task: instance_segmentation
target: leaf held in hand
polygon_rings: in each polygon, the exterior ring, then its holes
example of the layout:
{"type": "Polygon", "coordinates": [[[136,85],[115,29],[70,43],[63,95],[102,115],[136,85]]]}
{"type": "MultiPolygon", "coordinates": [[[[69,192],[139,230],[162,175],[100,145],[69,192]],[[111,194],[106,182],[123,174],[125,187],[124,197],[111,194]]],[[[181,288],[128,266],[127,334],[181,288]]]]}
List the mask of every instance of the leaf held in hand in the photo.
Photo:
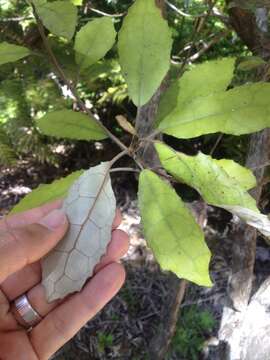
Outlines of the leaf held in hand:
{"type": "Polygon", "coordinates": [[[125,18],[121,29],[119,33],[119,40],[118,44],[120,63],[122,71],[127,83],[130,96],[135,105],[141,106],[148,102],[154,94],[170,67],[170,55],[172,44],[171,32],[166,21],[163,18],[160,10],[156,5],[154,0],[136,0],[134,4],[129,9],[128,14],[125,18]]]}
{"type": "Polygon", "coordinates": [[[44,26],[53,34],[57,36],[66,38],[67,40],[71,40],[74,34],[77,22],[77,9],[72,3],[64,1],[56,1],[50,2],[34,1],[34,3],[37,13],[41,20],[44,26]]]}
{"type": "Polygon", "coordinates": [[[69,189],[73,183],[83,172],[83,169],[72,173],[66,177],[56,180],[50,184],[42,184],[35,189],[30,193],[25,196],[12,210],[9,214],[14,214],[35,208],[56,200],[65,198],[67,194],[69,189]]]}
{"type": "Polygon", "coordinates": [[[196,156],[190,156],[174,150],[166,145],[158,142],[155,146],[158,152],[161,163],[167,171],[179,181],[183,182],[196,189],[201,195],[206,202],[212,205],[223,208],[240,217],[242,220],[255,227],[264,234],[270,234],[270,221],[267,216],[260,214],[254,198],[250,196],[245,187],[241,182],[243,181],[242,174],[238,182],[235,171],[232,178],[224,169],[224,167],[219,165],[219,161],[213,159],[209,156],[199,152],[196,156]]]}
{"type": "Polygon", "coordinates": [[[25,47],[12,44],[6,42],[2,42],[1,44],[0,42],[0,65],[11,62],[14,62],[23,58],[31,54],[31,51],[25,47]]]}
{"type": "Polygon", "coordinates": [[[58,299],[62,299],[69,294],[81,290],[86,281],[93,273],[95,266],[99,263],[101,256],[106,253],[107,246],[111,238],[112,224],[115,216],[116,206],[116,200],[111,185],[109,173],[110,167],[110,163],[106,162],[94,167],[83,173],[77,181],[71,187],[68,195],[63,204],[63,209],[67,215],[70,225],[68,232],[56,247],[42,262],[42,283],[45,288],[48,302],[58,299]]]}
{"type": "Polygon", "coordinates": [[[139,187],[139,204],[145,236],[148,244],[151,248],[162,269],[173,271],[178,277],[187,279],[199,285],[207,286],[211,286],[208,270],[210,258],[210,252],[205,242],[203,233],[193,216],[173,188],[160,179],[156,174],[149,170],[145,170],[140,174],[139,187]]]}
{"type": "Polygon", "coordinates": [[[116,34],[112,20],[111,18],[101,17],[103,18],[96,19],[84,25],[76,35],[74,48],[76,52],[76,61],[81,69],[85,69],[92,65],[105,56],[106,54],[111,48],[115,42],[116,34]]]}
{"type": "Polygon", "coordinates": [[[106,138],[107,136],[101,127],[91,118],[83,113],[64,109],[66,110],[62,110],[50,112],[37,121],[37,125],[43,134],[60,138],[64,138],[82,140],[101,140],[106,138]]]}

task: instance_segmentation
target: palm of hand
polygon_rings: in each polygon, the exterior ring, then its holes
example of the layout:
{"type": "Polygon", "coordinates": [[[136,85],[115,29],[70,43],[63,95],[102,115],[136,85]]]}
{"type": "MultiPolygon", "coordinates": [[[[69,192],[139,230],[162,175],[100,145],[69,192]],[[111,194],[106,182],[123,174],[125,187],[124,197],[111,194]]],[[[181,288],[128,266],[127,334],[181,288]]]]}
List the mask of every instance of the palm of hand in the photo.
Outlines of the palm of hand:
{"type": "Polygon", "coordinates": [[[0,221],[0,351],[0,360],[28,360],[47,359],[54,353],[66,342],[116,294],[124,281],[125,275],[123,267],[116,262],[126,252],[128,245],[128,238],[126,234],[116,228],[121,221],[121,215],[117,214],[114,223],[112,233],[112,239],[106,254],[96,268],[94,277],[87,283],[81,292],[70,296],[66,299],[48,304],[45,299],[44,289],[40,283],[41,277],[40,259],[53,248],[62,237],[68,228],[68,222],[62,217],[61,225],[52,229],[45,226],[46,220],[53,211],[54,219],[59,215],[59,201],[0,221]],[[11,310],[10,302],[25,293],[34,309],[42,316],[43,320],[28,333],[19,323],[11,310]]]}

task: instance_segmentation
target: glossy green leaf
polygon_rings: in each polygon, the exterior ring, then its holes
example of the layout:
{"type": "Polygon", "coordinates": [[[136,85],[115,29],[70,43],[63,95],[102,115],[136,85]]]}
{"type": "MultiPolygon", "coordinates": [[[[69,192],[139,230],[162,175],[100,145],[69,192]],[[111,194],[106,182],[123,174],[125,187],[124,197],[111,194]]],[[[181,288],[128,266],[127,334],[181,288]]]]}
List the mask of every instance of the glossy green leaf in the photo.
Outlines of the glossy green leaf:
{"type": "Polygon", "coordinates": [[[77,171],[65,177],[55,181],[50,184],[43,184],[38,187],[24,197],[12,210],[9,214],[14,214],[35,208],[56,200],[65,198],[67,195],[69,189],[76,179],[84,172],[82,171],[77,171]]]}
{"type": "Polygon", "coordinates": [[[129,94],[132,100],[137,106],[141,106],[148,102],[155,92],[169,69],[170,65],[170,55],[172,44],[171,32],[166,21],[162,17],[160,9],[156,5],[154,0],[136,0],[134,4],[129,8],[128,14],[125,18],[121,29],[119,33],[119,41],[118,45],[121,68],[127,83],[129,94]]]}
{"type": "Polygon", "coordinates": [[[182,77],[174,82],[163,96],[160,103],[157,116],[157,124],[163,121],[168,121],[166,117],[176,116],[177,111],[187,107],[194,99],[207,96],[221,91],[225,91],[229,85],[232,79],[234,70],[235,62],[235,58],[223,58],[223,59],[208,61],[196,66],[191,66],[189,70],[184,73],[182,77]]]}
{"type": "Polygon", "coordinates": [[[64,1],[59,1],[47,2],[43,3],[39,1],[34,2],[36,10],[44,25],[49,31],[55,35],[71,40],[74,34],[77,22],[77,8],[72,3],[64,1]]]}
{"type": "Polygon", "coordinates": [[[253,84],[241,86],[225,92],[219,92],[201,97],[191,98],[189,103],[178,105],[159,122],[158,127],[162,132],[180,138],[191,138],[207,134],[219,132],[227,134],[237,135],[246,134],[259,131],[270,126],[270,104],[269,100],[270,90],[270,83],[257,83],[253,84]]]}
{"type": "Polygon", "coordinates": [[[207,286],[211,286],[208,270],[210,258],[210,252],[205,243],[203,233],[193,216],[172,187],[159,178],[156,174],[148,170],[144,170],[140,175],[139,184],[139,204],[145,236],[148,244],[153,251],[156,259],[164,270],[169,270],[174,272],[178,277],[187,279],[200,285],[207,286]]]}
{"type": "Polygon", "coordinates": [[[60,138],[64,138],[82,140],[101,140],[106,138],[107,136],[104,132],[95,121],[88,116],[80,112],[76,112],[71,110],[60,110],[58,111],[50,112],[37,121],[37,125],[40,130],[43,134],[60,138]]]}
{"type": "Polygon", "coordinates": [[[116,208],[116,200],[113,192],[109,173],[111,164],[107,162],[91,168],[83,173],[74,183],[71,187],[66,198],[63,203],[62,210],[66,213],[70,225],[68,231],[64,237],[50,253],[42,260],[42,285],[44,286],[48,302],[63,298],[69,294],[81,290],[87,279],[92,276],[95,266],[99,263],[102,256],[106,254],[107,247],[111,239],[112,224],[115,216],[116,208]]]}
{"type": "Polygon", "coordinates": [[[23,58],[31,54],[31,51],[25,47],[12,44],[6,42],[2,42],[1,44],[0,42],[0,65],[11,62],[14,62],[23,58]]]}
{"type": "Polygon", "coordinates": [[[113,23],[112,19],[107,17],[103,17],[89,22],[84,26],[81,29],[76,35],[75,41],[76,61],[79,66],[83,69],[88,67],[95,63],[100,59],[104,57],[111,48],[115,42],[116,34],[113,23]]]}
{"type": "Polygon", "coordinates": [[[228,174],[230,178],[232,178],[238,182],[244,189],[249,190],[255,187],[256,187],[256,178],[250,169],[240,165],[234,161],[232,160],[226,159],[222,159],[218,160],[214,159],[212,160],[228,174]]]}
{"type": "Polygon", "coordinates": [[[204,154],[200,152],[195,156],[189,156],[180,152],[177,152],[163,143],[156,143],[155,147],[158,153],[161,162],[164,168],[176,179],[181,182],[185,183],[194,188],[199,192],[204,200],[209,204],[223,208],[233,213],[249,224],[255,227],[265,235],[270,237],[270,222],[266,215],[260,214],[254,198],[250,196],[245,187],[235,178],[235,171],[231,178],[221,165],[210,156],[204,154]]]}

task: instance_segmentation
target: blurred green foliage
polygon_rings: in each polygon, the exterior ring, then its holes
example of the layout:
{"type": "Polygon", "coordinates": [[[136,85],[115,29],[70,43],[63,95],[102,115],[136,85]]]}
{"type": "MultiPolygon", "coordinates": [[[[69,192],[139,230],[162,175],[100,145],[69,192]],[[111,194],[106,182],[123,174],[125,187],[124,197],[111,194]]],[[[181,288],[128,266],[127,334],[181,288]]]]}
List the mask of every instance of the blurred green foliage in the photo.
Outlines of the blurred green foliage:
{"type": "Polygon", "coordinates": [[[215,326],[215,320],[213,316],[210,312],[206,311],[202,311],[196,306],[192,306],[181,310],[181,315],[174,338],[173,338],[171,346],[173,352],[184,360],[198,360],[199,358],[205,342],[213,330],[215,326]]]}
{"type": "Polygon", "coordinates": [[[97,335],[98,343],[98,347],[99,353],[104,354],[106,348],[111,348],[113,344],[114,338],[112,334],[108,334],[100,332],[98,332],[97,335]]]}

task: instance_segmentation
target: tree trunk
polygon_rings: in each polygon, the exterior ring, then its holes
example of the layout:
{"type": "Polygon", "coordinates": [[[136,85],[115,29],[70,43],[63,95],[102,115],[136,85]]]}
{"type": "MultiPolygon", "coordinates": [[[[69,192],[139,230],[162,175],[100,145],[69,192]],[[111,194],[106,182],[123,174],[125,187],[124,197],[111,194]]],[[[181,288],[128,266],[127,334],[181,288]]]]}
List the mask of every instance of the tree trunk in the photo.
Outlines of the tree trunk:
{"type": "MultiPolygon", "coordinates": [[[[219,332],[219,338],[221,342],[217,352],[220,359],[235,360],[269,360],[270,356],[270,344],[269,340],[270,330],[270,317],[267,313],[267,310],[270,305],[270,279],[266,280],[260,288],[252,298],[253,283],[257,233],[255,229],[241,223],[235,227],[232,233],[233,240],[232,257],[232,264],[231,275],[228,282],[227,304],[224,308],[221,325],[219,332]],[[268,336],[267,341],[265,336],[268,336]]],[[[255,14],[243,9],[235,8],[229,10],[231,23],[241,38],[254,54],[259,55],[265,59],[269,59],[270,55],[270,46],[266,23],[267,15],[266,9],[258,8],[255,14]]],[[[264,174],[264,167],[260,167],[269,161],[270,129],[251,135],[249,154],[248,152],[246,166],[255,169],[255,174],[258,184],[257,188],[251,191],[251,195],[259,202],[262,190],[262,182],[264,174]]]]}
{"type": "MultiPolygon", "coordinates": [[[[159,360],[164,359],[175,331],[178,318],[179,309],[185,293],[186,281],[181,280],[172,273],[167,273],[167,282],[170,289],[170,293],[168,299],[164,305],[161,325],[156,336],[152,340],[149,347],[149,356],[151,360],[159,360]]],[[[147,138],[154,130],[154,124],[156,117],[157,111],[161,96],[165,92],[169,85],[169,79],[166,77],[157,91],[150,101],[145,105],[138,109],[136,121],[136,128],[139,138],[147,138]]],[[[147,143],[146,141],[144,148],[138,155],[142,159],[144,164],[151,168],[161,166],[158,157],[152,142],[147,143]]]]}

